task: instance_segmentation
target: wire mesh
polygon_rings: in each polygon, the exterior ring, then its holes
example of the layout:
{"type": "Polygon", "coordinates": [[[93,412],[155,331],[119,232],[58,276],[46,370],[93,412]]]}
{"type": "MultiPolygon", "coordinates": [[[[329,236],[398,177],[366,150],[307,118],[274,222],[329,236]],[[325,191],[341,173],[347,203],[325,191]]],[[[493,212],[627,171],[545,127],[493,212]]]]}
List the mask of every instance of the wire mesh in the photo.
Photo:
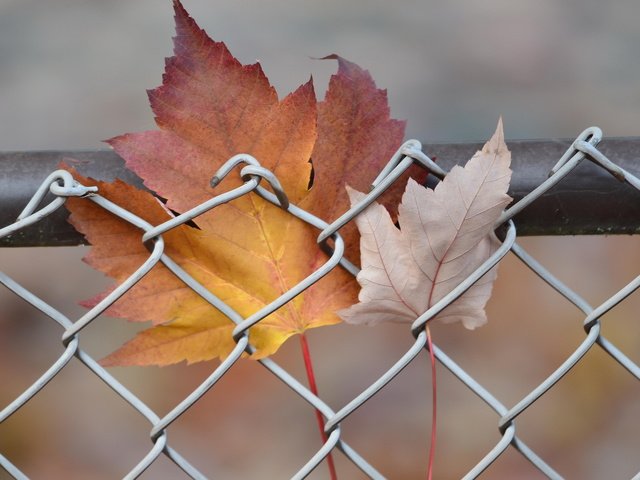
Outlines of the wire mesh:
{"type": "MultiPolygon", "coordinates": [[[[1,271],[0,284],[44,314],[64,330],[62,337],[63,353],[36,381],[0,411],[0,423],[12,416],[68,366],[74,357],[114,391],[149,423],[152,445],[147,454],[131,467],[125,478],[137,478],[163,454],[190,477],[196,479],[206,478],[184,455],[170,446],[167,435],[172,423],[190,409],[234,367],[245,352],[252,353],[254,348],[249,341],[248,330],[335,268],[344,268],[356,276],[358,269],[343,257],[344,247],[339,231],[377,198],[414,162],[421,165],[440,179],[447,173],[422,152],[420,141],[410,140],[401,147],[377,177],[365,198],[330,224],[289,202],[276,177],[254,158],[247,155],[238,155],[230,159],[212,179],[213,186],[223,182],[225,177],[239,168],[244,183],[160,225],[152,225],[100,195],[97,187],[81,185],[67,171],[57,170],[45,179],[15,222],[0,229],[0,238],[11,235],[43,219],[61,207],[68,197],[80,197],[97,205],[142,230],[141,242],[151,245],[148,258],[134,273],[80,318],[72,320],[1,271]],[[233,334],[236,347],[196,389],[162,418],[80,347],[83,330],[100,316],[158,263],[162,263],[186,285],[236,324],[233,334]],[[253,192],[318,230],[318,242],[328,253],[326,263],[293,288],[251,316],[244,318],[187,273],[164,252],[163,234],[222,204],[253,192]],[[48,192],[55,198],[45,206],[41,205],[48,192]]],[[[640,367],[602,334],[601,321],[603,316],[626,298],[640,286],[640,275],[598,306],[593,307],[551,273],[516,242],[518,230],[511,219],[571,173],[584,160],[590,161],[632,187],[640,191],[640,179],[608,159],[598,148],[603,133],[594,126],[580,134],[551,171],[548,179],[504,212],[495,226],[503,244],[489,259],[444,298],[417,318],[408,331],[413,338],[413,345],[382,375],[357,396],[336,411],[272,359],[260,359],[260,363],[291,390],[323,415],[327,440],[313,456],[305,461],[291,479],[306,478],[332,450],[338,450],[368,478],[379,479],[386,478],[375,467],[375,461],[365,459],[343,439],[341,427],[353,412],[371,399],[428,347],[425,326],[442,310],[461,295],[510,252],[582,313],[585,337],[563,363],[513,406],[508,407],[462,368],[443,350],[433,345],[437,361],[496,413],[499,440],[463,478],[476,478],[509,448],[519,453],[547,478],[558,479],[564,478],[516,434],[517,418],[551,389],[594,347],[603,350],[636,379],[640,379],[640,367]]],[[[0,452],[0,465],[11,477],[19,479],[29,478],[8,458],[0,452]]]]}

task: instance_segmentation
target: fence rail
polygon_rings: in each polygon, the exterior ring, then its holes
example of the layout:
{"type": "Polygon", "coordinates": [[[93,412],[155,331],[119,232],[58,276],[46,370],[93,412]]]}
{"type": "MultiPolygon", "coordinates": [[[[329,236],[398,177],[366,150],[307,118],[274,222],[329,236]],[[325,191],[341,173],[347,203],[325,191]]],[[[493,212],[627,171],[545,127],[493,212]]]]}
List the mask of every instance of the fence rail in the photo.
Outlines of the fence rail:
{"type": "MultiPolygon", "coordinates": [[[[535,203],[514,217],[519,236],[536,235],[612,234],[631,234],[640,232],[640,192],[621,183],[611,182],[610,173],[589,162],[584,162],[560,186],[542,194],[535,203]]],[[[86,175],[103,180],[121,179],[140,188],[144,188],[139,177],[125,168],[123,160],[112,150],[72,150],[63,151],[0,152],[0,225],[8,225],[15,220],[43,179],[64,160],[79,167],[86,175]]],[[[554,164],[572,144],[572,140],[555,140],[509,141],[509,148],[512,152],[513,175],[509,194],[518,202],[546,180],[554,164]]],[[[84,244],[86,240],[66,222],[67,210],[61,209],[35,225],[8,237],[0,238],[0,246],[64,246],[84,244]]],[[[640,175],[640,137],[605,139],[598,145],[598,149],[613,163],[635,175],[640,175]]],[[[466,161],[482,145],[477,143],[440,144],[423,145],[423,151],[432,158],[445,170],[449,170],[454,164],[466,161]]]]}
{"type": "MultiPolygon", "coordinates": [[[[640,229],[640,181],[634,174],[639,171],[640,143],[639,139],[612,139],[600,144],[601,131],[590,127],[574,141],[538,141],[510,142],[514,172],[511,193],[516,201],[501,218],[504,225],[501,247],[480,267],[442,300],[416,319],[407,332],[414,339],[411,348],[376,381],[340,409],[334,410],[271,359],[260,360],[261,364],[299,396],[323,414],[328,441],[292,477],[304,478],[334,449],[339,450],[369,478],[384,478],[383,474],[344,441],[340,424],[348,422],[350,414],[381,390],[428,346],[424,327],[440,311],[460,296],[508,253],[512,253],[583,314],[584,322],[576,327],[585,330],[586,336],[569,357],[515,405],[508,407],[456,363],[452,356],[434,345],[434,353],[439,362],[496,413],[499,439],[494,448],[483,456],[464,478],[476,478],[511,446],[548,478],[561,479],[561,474],[516,435],[516,420],[522,413],[550,390],[593,348],[600,348],[636,379],[640,379],[640,367],[602,334],[601,321],[607,312],[625,299],[640,286],[640,275],[597,307],[593,307],[549,272],[515,241],[518,234],[634,233],[640,229]]],[[[244,352],[253,350],[247,335],[248,329],[317,280],[319,270],[257,314],[243,318],[185,272],[163,252],[162,234],[190,217],[179,217],[159,226],[154,226],[102,198],[98,193],[87,198],[146,232],[140,239],[155,238],[155,244],[147,260],[134,274],[81,318],[71,320],[8,276],[0,272],[0,283],[54,321],[63,329],[64,353],[40,378],[0,412],[0,423],[14,414],[75,358],[106,383],[127,403],[149,421],[152,446],[147,455],[132,467],[126,478],[136,478],[163,453],[192,478],[206,478],[167,442],[167,431],[173,422],[190,408],[232,368],[244,352]],[[234,334],[237,346],[200,386],[162,419],[80,347],[83,330],[160,261],[199,295],[237,324],[234,334]]],[[[82,239],[64,225],[64,215],[55,218],[49,210],[36,211],[44,194],[49,195],[54,209],[62,205],[67,196],[81,196],[86,192],[65,172],[54,174],[40,187],[40,182],[55,168],[62,157],[73,157],[84,163],[82,171],[101,178],[120,176],[135,184],[140,182],[124,170],[120,161],[112,152],[3,153],[2,160],[0,237],[5,237],[4,246],[81,244],[82,239]]],[[[478,145],[433,145],[422,149],[408,141],[382,173],[381,181],[367,197],[368,203],[414,161],[445,171],[454,163],[469,158],[478,145]],[[435,166],[428,155],[438,157],[435,166]]],[[[357,216],[359,211],[356,205],[339,220],[330,225],[291,204],[286,211],[320,230],[319,240],[333,236],[336,240],[336,249],[321,269],[337,268],[342,261],[338,232],[341,225],[357,216]]],[[[260,180],[269,180],[264,171],[254,168],[241,187],[224,195],[242,196],[250,189],[276,205],[282,206],[278,197],[259,186],[260,180]]],[[[0,464],[13,478],[26,479],[20,468],[0,453],[0,464]]],[[[206,204],[215,209],[215,197],[206,204]]]]}

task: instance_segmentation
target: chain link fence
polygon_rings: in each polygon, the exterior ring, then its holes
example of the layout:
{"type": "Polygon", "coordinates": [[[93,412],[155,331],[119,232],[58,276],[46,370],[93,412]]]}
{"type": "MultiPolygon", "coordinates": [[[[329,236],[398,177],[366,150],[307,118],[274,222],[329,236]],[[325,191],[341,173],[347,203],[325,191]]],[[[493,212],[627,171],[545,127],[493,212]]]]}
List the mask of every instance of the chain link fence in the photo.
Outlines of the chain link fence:
{"type": "MultiPolygon", "coordinates": [[[[244,352],[252,353],[253,348],[248,339],[248,330],[289,301],[334,268],[346,268],[355,275],[358,270],[343,258],[339,230],[378,197],[413,163],[420,163],[433,174],[433,178],[443,178],[447,172],[423,152],[420,142],[412,140],[405,143],[378,176],[365,200],[352,208],[330,224],[289,203],[275,176],[248,155],[239,155],[229,160],[215,176],[218,183],[241,166],[242,186],[217,196],[161,225],[152,225],[101,196],[96,187],[80,184],[66,171],[58,170],[50,174],[31,198],[16,221],[0,229],[0,239],[15,237],[31,225],[42,222],[64,205],[68,197],[83,197],[142,230],[141,242],[150,242],[152,247],[145,263],[98,304],[79,319],[73,320],[0,271],[0,284],[44,314],[64,330],[62,341],[64,352],[36,381],[0,411],[0,423],[12,416],[68,366],[74,357],[118,394],[120,398],[149,422],[152,447],[127,474],[125,478],[138,478],[159,456],[166,456],[190,477],[196,479],[207,478],[188,460],[189,452],[178,452],[168,441],[167,433],[173,423],[205,395],[240,359],[244,352]],[[83,330],[152,269],[157,263],[162,263],[187,286],[237,324],[233,333],[236,347],[195,390],[167,414],[161,417],[81,348],[83,330]],[[318,230],[318,241],[330,254],[322,267],[262,310],[247,318],[241,316],[191,277],[163,251],[163,234],[224,202],[231,201],[251,191],[318,230]],[[53,194],[53,200],[41,206],[47,194],[53,194]],[[333,239],[333,248],[326,246],[329,239],[333,239]]],[[[456,363],[454,354],[433,346],[436,359],[497,415],[498,440],[490,451],[478,454],[478,463],[465,475],[465,479],[476,478],[509,449],[517,451],[547,478],[562,479],[561,475],[516,434],[517,418],[551,389],[592,349],[600,349],[636,379],[640,379],[640,367],[601,333],[601,317],[640,287],[640,275],[598,306],[593,307],[551,273],[517,243],[518,230],[512,218],[533,208],[538,199],[572,173],[580,163],[586,160],[612,175],[611,182],[621,181],[640,192],[640,179],[609,159],[598,147],[603,133],[593,126],[578,136],[551,171],[549,177],[516,200],[504,213],[496,226],[502,245],[487,261],[448,295],[414,321],[406,333],[413,338],[413,345],[383,375],[340,409],[335,410],[272,359],[258,360],[264,367],[312,407],[322,412],[327,440],[311,458],[301,461],[299,470],[292,475],[294,479],[306,478],[331,451],[339,451],[368,478],[379,479],[386,478],[376,468],[376,459],[366,459],[345,441],[341,427],[348,424],[350,415],[373,397],[428,347],[425,329],[427,323],[511,252],[583,315],[584,339],[557,369],[510,408],[456,363]]],[[[28,479],[18,466],[0,452],[0,465],[12,478],[28,479]]]]}

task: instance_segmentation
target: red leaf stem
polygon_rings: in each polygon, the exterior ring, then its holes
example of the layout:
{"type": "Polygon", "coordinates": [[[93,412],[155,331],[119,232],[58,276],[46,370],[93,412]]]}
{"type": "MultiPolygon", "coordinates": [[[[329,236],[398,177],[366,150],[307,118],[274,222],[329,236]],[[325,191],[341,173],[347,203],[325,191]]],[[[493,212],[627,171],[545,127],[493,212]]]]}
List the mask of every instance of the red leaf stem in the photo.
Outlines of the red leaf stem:
{"type": "MultiPolygon", "coordinates": [[[[310,390],[314,395],[318,396],[318,390],[315,378],[311,356],[309,346],[305,334],[303,333],[299,335],[302,351],[310,390]]],[[[315,412],[318,425],[321,437],[322,443],[325,444],[328,438],[324,430],[324,418],[320,411],[316,409],[315,412]]],[[[326,456],[331,480],[337,480],[337,475],[333,458],[331,452],[326,456]]]]}

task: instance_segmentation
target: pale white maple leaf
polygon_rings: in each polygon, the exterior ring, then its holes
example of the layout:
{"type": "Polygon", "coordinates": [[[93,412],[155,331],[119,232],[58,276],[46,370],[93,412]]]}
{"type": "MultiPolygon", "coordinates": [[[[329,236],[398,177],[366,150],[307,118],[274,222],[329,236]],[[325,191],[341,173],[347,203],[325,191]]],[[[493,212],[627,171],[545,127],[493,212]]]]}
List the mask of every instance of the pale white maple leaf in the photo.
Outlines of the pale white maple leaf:
{"type": "MultiPolygon", "coordinates": [[[[500,244],[493,231],[495,222],[512,199],[507,194],[511,176],[509,151],[505,145],[501,120],[492,138],[462,167],[457,165],[433,190],[424,187],[410,179],[399,207],[399,229],[394,225],[388,212],[381,204],[373,203],[355,219],[361,235],[361,270],[357,277],[360,286],[359,303],[337,312],[345,322],[361,324],[375,324],[381,322],[412,322],[456,287],[494,253],[500,244]]],[[[497,265],[488,272],[454,302],[434,318],[447,322],[461,321],[466,328],[473,329],[486,323],[485,305],[490,297],[493,284],[497,275],[497,265]]],[[[348,188],[351,204],[355,204],[364,197],[363,193],[348,188]]]]}

